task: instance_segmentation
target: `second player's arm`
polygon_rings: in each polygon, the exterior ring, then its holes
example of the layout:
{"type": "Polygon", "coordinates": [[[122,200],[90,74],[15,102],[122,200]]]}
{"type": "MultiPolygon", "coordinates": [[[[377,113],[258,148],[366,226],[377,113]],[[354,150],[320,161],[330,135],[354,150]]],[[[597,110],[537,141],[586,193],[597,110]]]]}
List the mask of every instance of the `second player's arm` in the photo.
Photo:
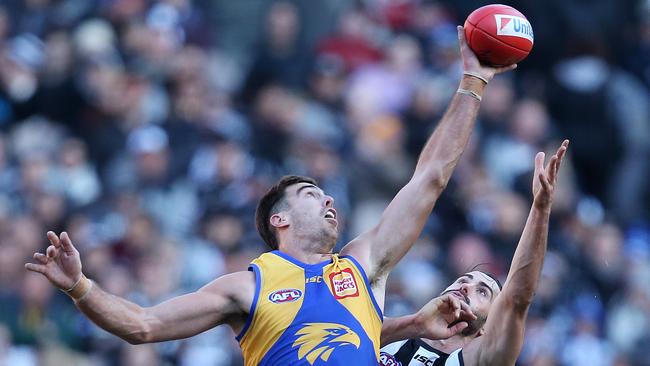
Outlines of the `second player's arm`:
{"type": "Polygon", "coordinates": [[[406,339],[423,338],[435,340],[448,338],[459,333],[468,326],[468,322],[477,319],[468,305],[449,294],[446,294],[433,299],[417,312],[413,314],[392,318],[384,317],[381,335],[381,347],[393,342],[406,339]]]}
{"type": "Polygon", "coordinates": [[[529,307],[533,300],[538,283],[547,248],[547,239],[553,192],[558,170],[563,156],[568,146],[566,140],[550,160],[548,166],[544,169],[544,157],[541,153],[537,155],[533,190],[535,197],[521,237],[514,254],[510,269],[502,290],[495,300],[490,310],[484,329],[484,334],[466,346],[462,351],[466,366],[491,365],[514,365],[523,345],[525,322],[529,307]]]}

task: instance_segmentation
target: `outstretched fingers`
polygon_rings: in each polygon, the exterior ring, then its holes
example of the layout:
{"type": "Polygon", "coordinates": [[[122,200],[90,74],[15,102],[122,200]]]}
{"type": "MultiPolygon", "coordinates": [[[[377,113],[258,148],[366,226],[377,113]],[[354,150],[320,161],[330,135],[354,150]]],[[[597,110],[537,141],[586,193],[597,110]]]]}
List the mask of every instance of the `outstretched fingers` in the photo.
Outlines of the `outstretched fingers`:
{"type": "Polygon", "coordinates": [[[48,258],[53,259],[57,258],[59,254],[59,249],[54,246],[55,245],[49,245],[46,250],[46,254],[48,258]]]}
{"type": "Polygon", "coordinates": [[[37,261],[44,265],[48,263],[49,263],[50,259],[49,257],[41,253],[37,253],[39,252],[35,253],[34,252],[33,258],[37,261]]]}
{"type": "Polygon", "coordinates": [[[551,159],[548,164],[549,177],[548,182],[555,183],[557,176],[558,171],[559,171],[562,160],[568,148],[569,140],[564,140],[553,157],[551,159]]]}
{"type": "Polygon", "coordinates": [[[70,254],[74,253],[75,249],[69,236],[67,232],[63,232],[60,237],[63,250],[67,253],[70,254]]]}
{"type": "Polygon", "coordinates": [[[463,26],[459,26],[461,25],[457,26],[458,39],[461,51],[461,53],[465,51],[468,47],[465,37],[465,34],[463,26]]]}
{"type": "Polygon", "coordinates": [[[39,264],[30,263],[26,263],[25,266],[26,269],[33,272],[39,273],[45,275],[47,270],[45,265],[39,264]]]}
{"type": "Polygon", "coordinates": [[[56,246],[54,247],[59,247],[60,245],[60,241],[58,236],[52,231],[48,231],[46,235],[48,240],[49,240],[50,244],[56,246]]]}
{"type": "Polygon", "coordinates": [[[559,159],[557,155],[553,155],[549,161],[548,164],[547,168],[548,176],[548,181],[554,184],[556,176],[558,167],[557,164],[558,159],[559,159]]]}
{"type": "Polygon", "coordinates": [[[535,157],[534,166],[535,164],[535,173],[538,174],[544,172],[544,167],[545,153],[543,152],[538,152],[535,157]]]}
{"type": "Polygon", "coordinates": [[[558,157],[558,161],[556,162],[557,168],[558,172],[563,159],[568,149],[569,141],[568,139],[565,139],[562,143],[556,154],[558,157]]]}
{"type": "Polygon", "coordinates": [[[552,191],[552,187],[548,180],[548,178],[543,173],[539,173],[541,174],[538,174],[538,178],[541,184],[543,190],[547,192],[551,192],[552,191]]]}

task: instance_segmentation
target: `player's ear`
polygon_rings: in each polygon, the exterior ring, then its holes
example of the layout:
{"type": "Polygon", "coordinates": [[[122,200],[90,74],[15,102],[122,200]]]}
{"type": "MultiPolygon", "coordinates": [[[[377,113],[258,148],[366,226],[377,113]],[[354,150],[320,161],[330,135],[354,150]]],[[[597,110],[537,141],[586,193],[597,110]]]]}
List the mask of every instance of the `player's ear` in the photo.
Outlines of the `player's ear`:
{"type": "Polygon", "coordinates": [[[484,333],[485,335],[485,331],[483,326],[479,331],[478,331],[476,336],[479,337],[483,335],[484,333]]]}
{"type": "Polygon", "coordinates": [[[284,212],[280,212],[275,214],[274,214],[270,217],[270,221],[271,225],[277,228],[285,227],[289,226],[289,219],[288,215],[284,212]]]}

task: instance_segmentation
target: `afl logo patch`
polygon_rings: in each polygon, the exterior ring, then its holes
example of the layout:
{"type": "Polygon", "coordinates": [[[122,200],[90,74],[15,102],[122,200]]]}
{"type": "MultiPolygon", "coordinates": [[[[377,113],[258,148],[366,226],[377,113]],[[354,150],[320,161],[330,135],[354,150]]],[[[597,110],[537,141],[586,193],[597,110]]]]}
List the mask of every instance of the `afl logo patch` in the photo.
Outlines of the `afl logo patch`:
{"type": "Polygon", "coordinates": [[[302,291],[295,289],[282,289],[273,292],[269,294],[268,299],[272,302],[277,304],[280,303],[293,302],[298,300],[302,295],[302,291]]]}
{"type": "Polygon", "coordinates": [[[347,268],[339,272],[331,273],[329,277],[332,290],[336,299],[342,299],[348,297],[355,297],[359,295],[359,291],[357,286],[357,282],[351,269],[347,268]]]}
{"type": "Polygon", "coordinates": [[[400,362],[396,360],[394,356],[385,352],[381,352],[380,355],[380,366],[403,366],[400,362]]]}

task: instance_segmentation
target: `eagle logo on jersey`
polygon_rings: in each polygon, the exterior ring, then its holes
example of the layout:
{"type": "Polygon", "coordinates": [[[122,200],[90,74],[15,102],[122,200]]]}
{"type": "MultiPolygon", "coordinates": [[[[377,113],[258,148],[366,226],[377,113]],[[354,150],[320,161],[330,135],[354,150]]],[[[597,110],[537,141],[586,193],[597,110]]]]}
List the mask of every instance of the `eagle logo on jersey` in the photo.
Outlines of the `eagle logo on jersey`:
{"type": "Polygon", "coordinates": [[[299,360],[306,357],[311,366],[319,358],[326,362],[336,348],[348,345],[353,345],[358,349],[360,345],[360,337],[351,329],[343,325],[332,323],[305,323],[305,326],[298,330],[295,335],[299,336],[293,344],[293,348],[299,346],[298,353],[299,360]]]}

